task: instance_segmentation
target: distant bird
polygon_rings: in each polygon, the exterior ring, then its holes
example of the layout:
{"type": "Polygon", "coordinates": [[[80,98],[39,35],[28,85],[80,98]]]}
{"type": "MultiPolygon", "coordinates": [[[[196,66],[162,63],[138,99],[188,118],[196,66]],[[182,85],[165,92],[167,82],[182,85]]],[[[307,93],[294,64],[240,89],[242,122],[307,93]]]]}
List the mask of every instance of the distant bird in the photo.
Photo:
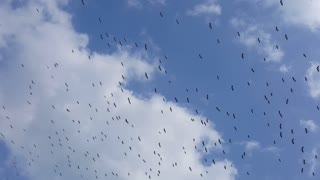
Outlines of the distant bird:
{"type": "Polygon", "coordinates": [[[145,71],[145,75],[146,79],[148,79],[148,75],[145,71]]]}
{"type": "Polygon", "coordinates": [[[209,28],[212,29],[212,24],[213,23],[209,22],[209,28]]]}
{"type": "Polygon", "coordinates": [[[303,53],[303,56],[306,58],[307,57],[305,53],[303,53]]]}
{"type": "Polygon", "coordinates": [[[319,73],[320,70],[320,66],[317,66],[316,68],[319,73]]]}
{"type": "Polygon", "coordinates": [[[283,0],[280,0],[280,3],[282,7],[283,5],[283,0]]]}
{"type": "Polygon", "coordinates": [[[161,13],[160,11],[160,16],[163,17],[162,11],[161,13]]]}
{"type": "Polygon", "coordinates": [[[147,44],[145,44],[144,48],[145,46],[145,50],[147,50],[147,44]]]}
{"type": "Polygon", "coordinates": [[[84,0],[81,0],[82,4],[85,5],[84,0]]]}

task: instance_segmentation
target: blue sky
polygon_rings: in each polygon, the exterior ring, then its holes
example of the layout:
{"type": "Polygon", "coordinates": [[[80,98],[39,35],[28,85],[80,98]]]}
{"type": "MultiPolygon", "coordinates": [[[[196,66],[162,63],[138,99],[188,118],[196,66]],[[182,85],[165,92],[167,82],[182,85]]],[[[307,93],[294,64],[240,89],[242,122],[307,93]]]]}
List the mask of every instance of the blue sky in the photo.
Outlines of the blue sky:
{"type": "Polygon", "coordinates": [[[278,0],[236,0],[232,2],[217,0],[182,1],[152,0],[86,1],[84,6],[80,1],[59,0],[55,1],[33,0],[24,1],[6,0],[0,4],[0,101],[0,105],[5,107],[0,110],[0,131],[3,135],[0,142],[0,179],[41,179],[51,177],[55,179],[77,179],[81,176],[86,179],[113,177],[115,171],[120,179],[182,179],[219,179],[226,180],[241,179],[319,179],[319,160],[315,157],[319,151],[319,120],[320,74],[316,69],[319,64],[320,3],[315,1],[302,2],[298,0],[283,1],[283,7],[278,0]],[[164,158],[162,167],[157,165],[159,160],[153,155],[153,151],[159,151],[159,157],[164,158]],[[141,155],[148,161],[142,164],[135,154],[131,156],[129,152],[141,155]],[[17,177],[12,162],[17,162],[17,168],[21,174],[17,177]],[[128,142],[134,150],[130,152],[126,146],[128,142]],[[101,154],[92,162],[93,154],[101,154]],[[205,153],[202,140],[209,151],[205,153]],[[142,137],[143,141],[137,141],[135,136],[142,137]],[[182,147],[186,148],[186,154],[181,153],[182,147]],[[177,166],[171,166],[173,162],[178,162],[177,166]],[[124,119],[128,119],[130,123],[125,124],[124,119]],[[157,168],[162,171],[158,177],[157,168]],[[123,157],[123,151],[129,155],[123,157]],[[217,164],[211,164],[213,158],[217,164]],[[246,157],[241,158],[245,151],[246,157]],[[203,124],[207,118],[208,124],[203,124]],[[192,173],[188,167],[193,167],[192,173]],[[162,147],[157,146],[161,141],[162,147]],[[126,125],[132,123],[131,128],[126,125]]]}

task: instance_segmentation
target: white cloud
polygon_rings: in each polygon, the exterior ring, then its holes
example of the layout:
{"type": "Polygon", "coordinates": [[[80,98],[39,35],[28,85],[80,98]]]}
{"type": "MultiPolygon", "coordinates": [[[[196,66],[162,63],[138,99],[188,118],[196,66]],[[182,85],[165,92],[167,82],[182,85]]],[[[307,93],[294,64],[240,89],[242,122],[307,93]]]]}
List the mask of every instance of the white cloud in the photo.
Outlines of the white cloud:
{"type": "Polygon", "coordinates": [[[162,6],[166,5],[166,0],[127,0],[127,2],[130,7],[141,8],[145,5],[144,4],[148,3],[152,5],[162,5],[162,6]]]}
{"type": "Polygon", "coordinates": [[[257,24],[252,23],[248,23],[246,20],[239,18],[232,18],[231,21],[232,26],[237,29],[240,33],[239,42],[244,45],[250,49],[254,49],[255,50],[266,58],[266,61],[276,62],[280,62],[284,56],[284,52],[280,49],[282,48],[277,49],[276,46],[277,45],[272,39],[271,34],[270,34],[266,32],[257,24]],[[260,39],[261,43],[258,42],[258,38],[260,39]]]}
{"type": "Polygon", "coordinates": [[[283,73],[285,73],[290,72],[288,71],[292,68],[291,67],[284,64],[283,64],[279,67],[279,71],[283,73]]]}
{"type": "Polygon", "coordinates": [[[309,176],[313,176],[313,173],[317,173],[317,169],[319,168],[319,160],[315,158],[316,154],[318,157],[318,149],[319,148],[315,147],[313,148],[312,148],[311,152],[307,152],[305,156],[306,161],[307,161],[310,168],[309,169],[309,176]]]}
{"type": "Polygon", "coordinates": [[[7,65],[6,69],[0,71],[1,96],[0,103],[6,106],[6,110],[1,109],[0,132],[5,135],[5,139],[12,154],[19,159],[19,167],[22,173],[32,179],[78,179],[82,175],[87,179],[95,179],[95,175],[101,178],[105,176],[112,177],[116,174],[120,180],[140,180],[149,176],[156,177],[159,169],[161,179],[196,179],[202,173],[204,179],[209,179],[234,180],[237,174],[237,170],[230,160],[224,159],[217,161],[215,165],[205,166],[201,163],[201,159],[205,153],[200,142],[205,141],[209,152],[224,148],[213,144],[222,138],[211,123],[204,125],[199,121],[205,117],[193,114],[189,110],[171,102],[162,102],[162,95],[154,95],[148,99],[142,99],[135,96],[133,92],[125,88],[126,83],[132,79],[144,80],[144,73],[148,71],[149,77],[153,77],[154,67],[145,60],[149,57],[141,52],[131,52],[125,48],[111,54],[100,54],[90,51],[87,47],[89,39],[87,35],[76,32],[72,25],[70,15],[59,8],[66,1],[50,1],[40,0],[28,1],[24,6],[13,10],[10,0],[0,2],[0,14],[3,26],[0,31],[0,44],[1,52],[6,57],[7,65]],[[196,145],[203,150],[196,150],[196,145]],[[121,86],[117,82],[121,82],[125,85],[121,86]],[[41,10],[39,14],[35,7],[41,10]],[[172,166],[176,161],[178,166],[172,166]],[[229,168],[224,170],[224,164],[229,168]],[[53,65],[58,62],[57,68],[53,65]],[[190,118],[196,119],[193,123],[190,118]],[[192,172],[188,171],[191,166],[192,172]],[[9,116],[10,120],[4,117],[9,116]]]}
{"type": "Polygon", "coordinates": [[[300,125],[302,125],[305,129],[306,127],[309,131],[313,132],[316,132],[318,129],[319,128],[317,124],[312,120],[300,120],[300,125]]]}
{"type": "Polygon", "coordinates": [[[312,32],[313,31],[319,30],[320,26],[320,1],[314,0],[308,0],[306,1],[302,0],[298,0],[282,1],[284,2],[284,6],[280,5],[279,0],[258,0],[254,1],[247,1],[250,2],[261,2],[266,7],[274,9],[276,6],[276,10],[278,13],[278,17],[282,18],[282,20],[288,24],[303,27],[309,28],[312,32]]]}
{"type": "Polygon", "coordinates": [[[259,149],[260,147],[260,143],[256,141],[249,141],[245,143],[245,146],[246,150],[250,151],[255,149],[259,149]]]}
{"type": "Polygon", "coordinates": [[[319,98],[320,96],[320,74],[316,69],[318,65],[317,63],[313,62],[309,68],[308,69],[306,73],[306,77],[308,78],[308,82],[309,92],[310,96],[314,98],[319,98]]]}
{"type": "Polygon", "coordinates": [[[198,4],[193,7],[193,9],[187,11],[187,14],[193,16],[203,16],[201,15],[208,16],[217,15],[221,15],[221,6],[215,1],[217,0],[206,0],[205,2],[198,4]]]}
{"type": "Polygon", "coordinates": [[[239,144],[244,146],[245,150],[249,152],[252,152],[253,150],[257,150],[261,148],[260,145],[261,144],[257,141],[243,141],[245,142],[240,142],[239,144]]]}

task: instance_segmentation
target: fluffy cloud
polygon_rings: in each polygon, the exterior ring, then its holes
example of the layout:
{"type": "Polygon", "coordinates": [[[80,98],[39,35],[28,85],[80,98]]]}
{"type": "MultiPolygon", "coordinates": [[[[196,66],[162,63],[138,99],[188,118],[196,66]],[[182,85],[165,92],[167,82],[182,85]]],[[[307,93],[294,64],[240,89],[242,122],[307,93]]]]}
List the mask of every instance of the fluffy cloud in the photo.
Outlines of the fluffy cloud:
{"type": "Polygon", "coordinates": [[[256,141],[247,141],[249,142],[245,142],[245,148],[247,151],[251,151],[255,149],[259,149],[260,147],[260,143],[256,141]]]}
{"type": "Polygon", "coordinates": [[[237,29],[240,33],[239,42],[244,45],[250,49],[254,49],[260,54],[266,57],[266,61],[276,62],[280,62],[284,56],[284,52],[280,49],[282,48],[277,49],[276,46],[277,45],[272,39],[271,34],[270,34],[266,32],[257,24],[252,23],[248,23],[246,20],[239,18],[232,18],[231,21],[232,26],[237,29]],[[259,37],[261,43],[257,42],[259,37]]]}
{"type": "Polygon", "coordinates": [[[3,19],[0,31],[0,50],[3,55],[3,62],[0,73],[0,104],[4,105],[0,112],[0,136],[6,143],[13,157],[17,158],[19,162],[17,166],[21,174],[35,180],[48,178],[55,179],[78,179],[82,176],[87,179],[118,176],[119,179],[142,179],[150,177],[158,179],[195,179],[203,175],[203,179],[210,179],[233,180],[237,174],[237,170],[228,159],[221,158],[216,160],[216,164],[202,165],[202,158],[210,152],[221,152],[223,145],[214,146],[219,139],[223,140],[219,133],[214,129],[214,125],[203,116],[193,114],[189,110],[171,102],[163,101],[164,97],[160,95],[152,95],[149,99],[136,97],[133,92],[126,88],[127,82],[134,79],[144,81],[145,71],[151,79],[154,74],[154,64],[147,63],[148,55],[140,51],[134,52],[129,49],[119,49],[111,54],[100,54],[90,51],[87,47],[88,37],[75,31],[71,22],[71,15],[61,9],[60,6],[66,5],[66,1],[54,1],[38,0],[28,1],[20,7],[13,7],[11,0],[0,1],[0,15],[3,19]]]}
{"type": "Polygon", "coordinates": [[[318,65],[316,64],[318,63],[312,63],[310,67],[308,69],[306,73],[306,77],[308,78],[308,82],[309,92],[310,96],[314,98],[319,98],[320,96],[320,74],[316,69],[318,65]]]}
{"type": "Polygon", "coordinates": [[[319,128],[316,123],[312,120],[300,120],[300,125],[301,125],[306,128],[307,128],[312,132],[316,132],[318,129],[319,128]]]}
{"type": "Polygon", "coordinates": [[[280,72],[285,73],[290,72],[288,71],[292,68],[291,67],[284,64],[280,66],[279,69],[280,72]]]}
{"type": "Polygon", "coordinates": [[[149,4],[156,5],[166,5],[166,0],[127,0],[127,2],[130,7],[141,8],[142,8],[144,4],[148,2],[149,4]]]}
{"type": "Polygon", "coordinates": [[[193,16],[208,16],[217,15],[221,15],[221,6],[215,1],[217,0],[206,0],[205,2],[195,5],[191,10],[187,11],[187,14],[193,16]]]}
{"type": "Polygon", "coordinates": [[[284,6],[280,5],[279,0],[257,0],[253,1],[247,1],[250,2],[261,3],[266,7],[271,9],[276,9],[278,16],[279,17],[285,22],[290,25],[295,25],[297,26],[309,28],[311,31],[315,31],[319,30],[320,26],[320,1],[310,0],[306,1],[298,0],[294,0],[282,1],[284,2],[284,6]]]}

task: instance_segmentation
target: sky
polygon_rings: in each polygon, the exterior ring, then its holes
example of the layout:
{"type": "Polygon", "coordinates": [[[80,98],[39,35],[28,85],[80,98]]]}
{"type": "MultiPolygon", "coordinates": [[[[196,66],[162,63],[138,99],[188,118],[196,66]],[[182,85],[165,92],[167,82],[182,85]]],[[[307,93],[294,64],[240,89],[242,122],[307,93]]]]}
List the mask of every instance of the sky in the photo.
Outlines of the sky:
{"type": "Polygon", "coordinates": [[[0,180],[85,179],[117,179],[122,180],[163,179],[192,180],[196,179],[239,180],[320,179],[320,148],[319,134],[320,94],[320,53],[317,49],[320,44],[320,1],[310,0],[235,0],[231,1],[213,0],[180,1],[156,0],[2,0],[0,6],[0,180]]]}

